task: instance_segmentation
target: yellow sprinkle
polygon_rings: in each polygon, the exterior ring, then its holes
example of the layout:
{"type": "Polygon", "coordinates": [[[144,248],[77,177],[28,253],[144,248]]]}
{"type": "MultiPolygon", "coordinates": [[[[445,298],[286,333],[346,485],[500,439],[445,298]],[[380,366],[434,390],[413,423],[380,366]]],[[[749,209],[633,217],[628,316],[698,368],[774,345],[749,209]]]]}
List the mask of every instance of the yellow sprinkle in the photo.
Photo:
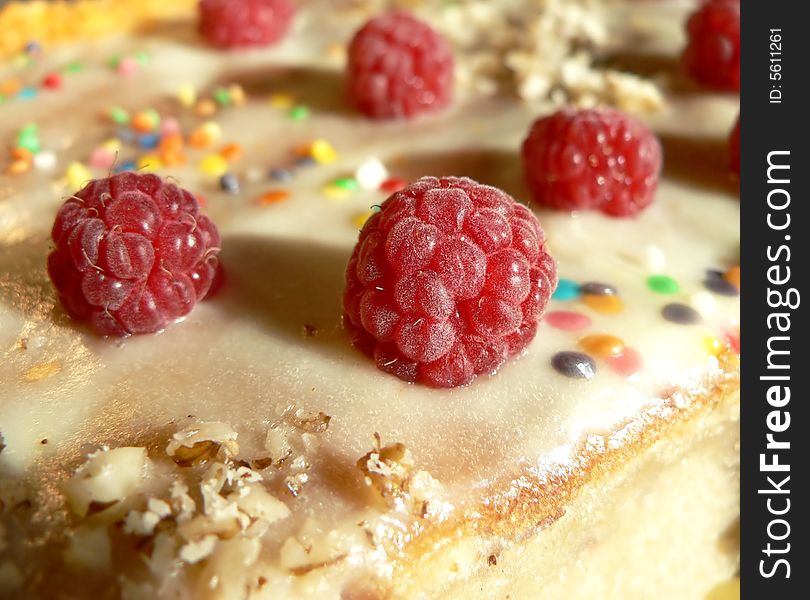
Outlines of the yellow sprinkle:
{"type": "Polygon", "coordinates": [[[334,162],[337,158],[337,153],[330,143],[323,139],[318,139],[311,143],[309,150],[311,157],[321,164],[328,164],[334,162]]]}
{"type": "Polygon", "coordinates": [[[740,579],[739,577],[733,577],[731,579],[721,583],[712,588],[704,600],[739,600],[741,592],[740,579]]]}
{"type": "Polygon", "coordinates": [[[120,139],[116,138],[111,138],[104,141],[101,145],[101,147],[113,154],[120,151],[122,147],[122,143],[120,139]]]}
{"type": "Polygon", "coordinates": [[[220,177],[228,171],[228,161],[219,154],[209,154],[202,159],[199,164],[199,169],[205,174],[212,177],[220,177]]]}
{"type": "Polygon", "coordinates": [[[211,116],[216,113],[217,109],[217,103],[210,99],[203,99],[196,103],[195,108],[195,113],[200,116],[206,117],[211,116]]]}
{"type": "Polygon", "coordinates": [[[721,354],[726,346],[720,339],[712,337],[707,337],[703,339],[703,346],[704,350],[709,356],[713,356],[717,357],[721,354]]]}
{"type": "Polygon", "coordinates": [[[350,190],[334,185],[330,184],[325,186],[321,189],[321,193],[326,197],[333,200],[338,200],[347,198],[351,194],[350,190]]]}
{"type": "Polygon", "coordinates": [[[283,110],[288,110],[293,106],[294,102],[294,98],[290,95],[281,93],[277,93],[270,96],[269,101],[270,106],[276,109],[283,110]]]}
{"type": "Polygon", "coordinates": [[[366,222],[375,212],[370,210],[357,214],[352,220],[352,221],[356,228],[360,229],[364,226],[366,222]]]}
{"type": "Polygon", "coordinates": [[[189,84],[182,84],[177,91],[177,98],[182,107],[191,108],[197,102],[197,92],[193,85],[189,84]]]}
{"type": "Polygon", "coordinates": [[[606,295],[586,294],[582,296],[582,302],[595,311],[605,314],[615,314],[622,311],[624,307],[622,302],[617,295],[606,295]]]}
{"type": "Polygon", "coordinates": [[[222,134],[222,130],[220,125],[214,121],[207,121],[201,125],[201,130],[205,132],[212,140],[217,141],[221,138],[222,134]]]}
{"type": "Polygon", "coordinates": [[[333,43],[328,46],[326,53],[330,58],[343,60],[346,56],[347,50],[346,45],[338,43],[333,43]]]}
{"type": "Polygon", "coordinates": [[[57,361],[52,361],[50,362],[33,366],[26,370],[22,375],[22,380],[29,383],[41,380],[52,376],[61,371],[62,365],[57,361]]]}
{"type": "Polygon", "coordinates": [[[78,190],[84,186],[89,181],[93,179],[91,172],[80,162],[74,161],[68,165],[65,175],[69,189],[78,190]]]}
{"type": "Polygon", "coordinates": [[[623,352],[625,344],[622,339],[615,336],[604,334],[592,334],[584,337],[579,340],[578,345],[586,352],[602,358],[617,356],[623,352]]]}
{"type": "Polygon", "coordinates": [[[154,172],[163,167],[163,163],[159,156],[152,154],[148,154],[139,158],[137,162],[137,167],[140,172],[154,172]]]}
{"type": "Polygon", "coordinates": [[[244,90],[242,86],[238,84],[232,84],[228,86],[228,91],[230,95],[231,102],[236,106],[240,106],[244,104],[246,100],[246,96],[244,90]]]}

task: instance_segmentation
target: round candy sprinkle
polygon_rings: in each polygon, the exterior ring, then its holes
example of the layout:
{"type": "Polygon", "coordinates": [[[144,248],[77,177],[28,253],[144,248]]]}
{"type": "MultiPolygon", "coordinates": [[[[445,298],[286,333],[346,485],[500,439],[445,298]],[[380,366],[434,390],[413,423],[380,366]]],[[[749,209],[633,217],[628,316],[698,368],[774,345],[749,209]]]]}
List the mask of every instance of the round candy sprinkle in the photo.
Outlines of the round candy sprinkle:
{"type": "Polygon", "coordinates": [[[321,189],[321,193],[326,197],[333,200],[339,200],[347,198],[350,194],[350,190],[332,184],[328,184],[321,189]]]}
{"type": "Polygon", "coordinates": [[[46,74],[42,82],[43,87],[48,89],[55,90],[62,88],[62,76],[57,72],[51,72],[46,74]]]}
{"type": "Polygon", "coordinates": [[[277,93],[270,96],[269,101],[270,106],[276,109],[283,110],[288,110],[292,108],[294,104],[294,98],[287,94],[281,93],[277,93]]]}
{"type": "Polygon", "coordinates": [[[214,99],[219,105],[224,106],[231,104],[231,99],[230,92],[225,88],[220,87],[215,89],[212,95],[214,99]]]}
{"type": "Polygon", "coordinates": [[[407,186],[408,182],[401,178],[390,178],[383,181],[380,185],[380,191],[390,194],[401,190],[407,186]]]}
{"type": "Polygon", "coordinates": [[[618,355],[606,357],[605,361],[609,368],[622,377],[630,377],[638,373],[643,367],[643,360],[640,353],[636,350],[630,347],[624,347],[623,351],[618,355]]]}
{"type": "Polygon", "coordinates": [[[550,299],[565,301],[566,300],[571,300],[580,296],[580,286],[574,281],[570,279],[560,278],[557,287],[550,299]]]}
{"type": "Polygon", "coordinates": [[[578,344],[585,352],[604,358],[621,354],[625,346],[623,340],[615,336],[604,334],[592,334],[579,339],[578,344]]]}
{"type": "Polygon", "coordinates": [[[585,305],[599,313],[606,314],[615,314],[620,312],[624,309],[624,304],[618,296],[612,295],[604,295],[584,294],[582,297],[582,301],[585,305]]]}
{"type": "Polygon", "coordinates": [[[740,287],[740,266],[736,265],[729,268],[723,275],[724,279],[725,279],[739,289],[740,287]]]}
{"type": "Polygon", "coordinates": [[[608,284],[600,282],[586,282],[581,284],[580,290],[583,295],[608,296],[608,295],[613,296],[618,294],[617,289],[608,284]]]}
{"type": "Polygon", "coordinates": [[[192,85],[187,83],[181,85],[177,90],[177,100],[184,108],[191,108],[197,102],[197,93],[195,87],[192,85]]]}
{"type": "Polygon", "coordinates": [[[377,190],[383,182],[388,178],[388,171],[381,161],[375,158],[371,158],[362,163],[356,170],[354,175],[361,188],[368,190],[377,190]]]}
{"type": "Polygon", "coordinates": [[[316,160],[310,156],[303,156],[295,159],[295,165],[298,167],[310,167],[315,166],[318,164],[316,160]]]}
{"type": "Polygon", "coordinates": [[[269,174],[271,178],[277,181],[288,181],[292,180],[294,175],[292,171],[286,169],[276,168],[271,169],[269,174]]]}
{"type": "Polygon", "coordinates": [[[651,273],[658,273],[662,272],[666,265],[667,259],[665,253],[659,246],[651,244],[645,246],[642,251],[641,258],[642,263],[651,273]]]}
{"type": "Polygon", "coordinates": [[[159,156],[152,154],[146,154],[139,158],[136,164],[139,171],[150,173],[158,170],[162,168],[163,164],[159,156]]]}
{"type": "Polygon", "coordinates": [[[352,178],[348,177],[344,177],[336,179],[331,184],[350,191],[358,190],[359,186],[356,180],[352,178]]]}
{"type": "Polygon", "coordinates": [[[51,171],[56,165],[56,155],[53,151],[45,150],[34,155],[33,162],[35,169],[43,171],[51,171]]]}
{"type": "Polygon", "coordinates": [[[240,186],[238,178],[232,173],[226,173],[220,178],[219,183],[220,187],[222,190],[232,194],[239,194],[240,186]]]}
{"type": "Polygon", "coordinates": [[[139,64],[135,58],[127,56],[120,60],[115,68],[118,74],[122,76],[127,77],[134,75],[138,71],[139,64]]]}
{"type": "Polygon", "coordinates": [[[74,161],[68,165],[65,175],[67,182],[69,188],[73,190],[81,189],[87,182],[93,179],[91,172],[81,163],[74,161]]]}
{"type": "Polygon", "coordinates": [[[551,362],[554,369],[559,373],[565,376],[573,378],[578,378],[591,379],[594,375],[596,371],[596,365],[593,359],[587,355],[579,352],[569,351],[557,352],[552,358],[551,362]]]}
{"type": "Polygon", "coordinates": [[[30,87],[23,87],[18,93],[17,98],[23,100],[28,100],[32,99],[37,96],[38,92],[36,88],[30,87]]]}
{"type": "Polygon", "coordinates": [[[676,280],[666,275],[653,275],[647,278],[647,285],[652,292],[668,295],[677,293],[680,289],[680,287],[676,280]]]}
{"type": "Polygon", "coordinates": [[[230,162],[234,162],[239,160],[242,156],[244,152],[242,146],[237,143],[230,143],[222,147],[219,152],[221,156],[230,162]]]}
{"type": "Polygon", "coordinates": [[[277,203],[287,199],[290,194],[285,190],[270,190],[262,195],[259,199],[259,203],[264,205],[277,203]]]}
{"type": "Polygon", "coordinates": [[[212,177],[218,178],[225,174],[228,170],[228,163],[223,157],[218,154],[209,154],[202,159],[199,164],[199,168],[201,172],[212,177]]]}
{"type": "Polygon", "coordinates": [[[567,331],[575,331],[585,329],[591,326],[592,322],[590,318],[583,314],[571,311],[553,311],[545,314],[544,321],[554,328],[567,331]]]}
{"type": "Polygon", "coordinates": [[[365,211],[356,215],[352,220],[353,225],[358,229],[362,229],[366,222],[376,211],[370,210],[369,211],[365,211]]]}
{"type": "Polygon", "coordinates": [[[666,320],[679,325],[690,325],[699,323],[702,320],[700,314],[694,309],[687,305],[679,303],[670,303],[662,308],[662,315],[666,320]]]}
{"type": "Polygon", "coordinates": [[[120,125],[127,125],[130,121],[130,117],[128,112],[122,108],[118,107],[114,107],[109,110],[109,117],[115,124],[120,125]]]}
{"type": "Polygon", "coordinates": [[[154,149],[158,147],[160,140],[160,135],[153,133],[148,133],[150,134],[145,134],[139,137],[138,142],[139,146],[144,149],[154,149]]]}
{"type": "Polygon", "coordinates": [[[331,144],[327,140],[321,139],[313,141],[309,148],[309,155],[320,164],[328,164],[334,162],[337,158],[337,153],[331,144]]]}
{"type": "Polygon", "coordinates": [[[308,107],[304,105],[297,105],[290,108],[289,115],[292,120],[299,121],[307,119],[309,117],[310,111],[308,107]]]}
{"type": "Polygon", "coordinates": [[[707,270],[705,278],[703,282],[706,288],[716,294],[726,296],[738,296],[740,292],[739,288],[725,278],[722,272],[715,270],[707,270]]]}
{"type": "Polygon", "coordinates": [[[724,349],[727,345],[721,340],[717,338],[713,337],[707,337],[703,339],[703,348],[707,355],[717,357],[722,353],[724,349]]]}
{"type": "Polygon", "coordinates": [[[90,166],[97,169],[107,170],[111,168],[115,162],[116,154],[103,147],[97,147],[90,153],[89,162],[90,166]]]}

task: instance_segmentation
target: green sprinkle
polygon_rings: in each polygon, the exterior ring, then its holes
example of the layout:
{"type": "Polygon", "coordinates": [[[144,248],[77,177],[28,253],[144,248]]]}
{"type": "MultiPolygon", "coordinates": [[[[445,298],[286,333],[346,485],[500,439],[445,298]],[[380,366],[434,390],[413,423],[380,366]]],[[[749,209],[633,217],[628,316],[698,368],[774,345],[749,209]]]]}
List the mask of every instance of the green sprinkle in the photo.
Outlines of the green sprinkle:
{"type": "Polygon", "coordinates": [[[159,112],[156,109],[150,108],[144,111],[144,114],[149,118],[150,122],[154,124],[154,128],[157,129],[161,122],[161,117],[159,112]]]}
{"type": "Polygon", "coordinates": [[[66,65],[63,69],[64,73],[77,73],[83,70],[84,67],[82,63],[78,62],[73,62],[66,65]]]}
{"type": "Polygon", "coordinates": [[[0,104],[3,104],[6,100],[6,96],[2,94],[0,94],[0,104]]]}
{"type": "Polygon", "coordinates": [[[117,68],[119,65],[121,61],[121,56],[117,54],[115,55],[114,55],[109,59],[108,63],[111,68],[117,68]]]}
{"type": "Polygon", "coordinates": [[[680,287],[676,280],[666,275],[654,275],[647,278],[647,286],[655,293],[664,294],[672,294],[677,293],[680,289],[680,287]]]}
{"type": "Polygon", "coordinates": [[[19,137],[16,146],[19,148],[23,148],[29,151],[33,154],[37,154],[42,150],[41,145],[39,141],[36,137],[19,137]]]}
{"type": "Polygon", "coordinates": [[[134,57],[139,64],[143,66],[148,65],[151,60],[150,55],[145,51],[137,51],[134,55],[134,57]]]}
{"type": "Polygon", "coordinates": [[[291,109],[289,114],[290,118],[297,121],[304,120],[308,118],[310,114],[309,108],[305,105],[296,105],[291,109]]]}
{"type": "Polygon", "coordinates": [[[38,133],[38,125],[35,123],[27,123],[20,129],[18,134],[20,137],[29,136],[36,136],[38,133]]]}
{"type": "Polygon", "coordinates": [[[219,105],[224,106],[231,104],[232,100],[230,92],[225,88],[216,88],[213,93],[213,98],[219,105]]]}
{"type": "Polygon", "coordinates": [[[358,189],[359,185],[357,181],[353,178],[347,177],[340,178],[333,180],[332,184],[343,189],[353,191],[358,189]]]}
{"type": "Polygon", "coordinates": [[[119,125],[127,125],[130,121],[130,117],[128,112],[122,108],[118,107],[110,108],[109,115],[113,122],[119,125]]]}

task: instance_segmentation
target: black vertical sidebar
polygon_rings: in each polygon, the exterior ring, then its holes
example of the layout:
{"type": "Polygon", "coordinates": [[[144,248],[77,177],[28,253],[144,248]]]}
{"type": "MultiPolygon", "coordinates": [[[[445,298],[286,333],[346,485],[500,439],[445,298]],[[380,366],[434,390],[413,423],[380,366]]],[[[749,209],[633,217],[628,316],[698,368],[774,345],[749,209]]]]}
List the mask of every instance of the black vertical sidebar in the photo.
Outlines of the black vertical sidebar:
{"type": "Polygon", "coordinates": [[[810,251],[810,222],[805,205],[810,202],[810,110],[807,77],[810,55],[810,29],[804,17],[806,3],[793,0],[743,0],[741,8],[741,76],[741,261],[745,282],[742,298],[742,433],[741,456],[742,552],[741,561],[742,599],[806,598],[810,592],[810,565],[806,564],[810,539],[807,525],[810,452],[810,397],[807,382],[810,377],[810,331],[805,314],[810,306],[810,251]]]}

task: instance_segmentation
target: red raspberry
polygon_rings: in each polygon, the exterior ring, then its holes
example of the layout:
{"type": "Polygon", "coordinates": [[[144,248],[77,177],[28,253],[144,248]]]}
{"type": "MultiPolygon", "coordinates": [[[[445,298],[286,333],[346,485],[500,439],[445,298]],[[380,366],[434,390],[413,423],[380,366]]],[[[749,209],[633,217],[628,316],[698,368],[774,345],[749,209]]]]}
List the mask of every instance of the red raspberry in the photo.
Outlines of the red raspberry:
{"type": "Polygon", "coordinates": [[[271,45],[284,37],[290,27],[295,11],[292,0],[199,0],[199,31],[212,45],[224,48],[232,48],[271,45]]]}
{"type": "Polygon", "coordinates": [[[190,312],[196,303],[207,295],[217,272],[220,237],[216,227],[206,216],[200,214],[197,201],[191,193],[154,175],[125,172],[111,177],[92,181],[65,202],[58,212],[52,231],[52,238],[57,247],[48,255],[48,272],[64,307],[76,318],[89,321],[101,334],[118,335],[155,332],[190,312]]]}
{"type": "Polygon", "coordinates": [[[740,0],[710,0],[702,5],[688,20],[687,25],[688,43],[683,55],[683,62],[688,73],[698,82],[708,87],[723,90],[740,91],[740,0]]]}
{"type": "Polygon", "coordinates": [[[411,118],[418,114],[434,111],[448,104],[452,99],[454,61],[452,51],[446,40],[426,24],[404,12],[393,12],[368,21],[357,33],[348,48],[348,95],[351,102],[364,114],[375,119],[411,118]]]}
{"type": "Polygon", "coordinates": [[[564,108],[553,114],[537,120],[531,128],[522,148],[525,175],[534,199],[539,203],[563,210],[596,209],[613,216],[628,216],[636,214],[652,202],[661,166],[661,149],[658,140],[648,128],[620,111],[612,109],[584,109],[564,108]]]}
{"type": "Polygon", "coordinates": [[[425,177],[390,196],[364,226],[347,268],[344,296],[345,321],[359,348],[374,358],[379,368],[406,380],[438,387],[453,387],[470,383],[478,374],[493,373],[506,359],[521,352],[535,336],[538,321],[557,283],[556,264],[545,248],[543,232],[535,215],[502,191],[461,177],[425,177]]]}
{"type": "Polygon", "coordinates": [[[732,172],[738,175],[740,174],[740,120],[738,115],[738,117],[729,139],[730,167],[732,172]]]}

